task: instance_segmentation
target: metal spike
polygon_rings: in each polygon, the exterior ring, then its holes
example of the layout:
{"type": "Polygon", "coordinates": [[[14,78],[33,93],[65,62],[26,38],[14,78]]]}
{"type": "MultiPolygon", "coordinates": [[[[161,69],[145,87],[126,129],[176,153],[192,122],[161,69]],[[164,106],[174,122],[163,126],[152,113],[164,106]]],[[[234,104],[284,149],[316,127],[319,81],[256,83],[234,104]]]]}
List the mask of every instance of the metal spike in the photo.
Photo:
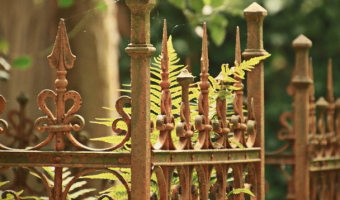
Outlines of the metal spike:
{"type": "Polygon", "coordinates": [[[237,26],[236,34],[236,38],[235,53],[235,62],[239,63],[237,64],[240,65],[241,63],[241,51],[240,38],[239,27],[237,26]]]}
{"type": "Polygon", "coordinates": [[[209,68],[208,52],[207,41],[207,35],[206,22],[203,23],[203,28],[204,32],[203,33],[202,43],[202,47],[201,64],[201,73],[207,73],[209,68]]]}
{"type": "Polygon", "coordinates": [[[332,59],[329,59],[328,61],[328,65],[327,82],[327,101],[331,104],[335,103],[334,102],[333,86],[332,69],[332,59]]]}
{"type": "Polygon", "coordinates": [[[52,68],[58,68],[59,71],[63,71],[67,70],[64,68],[71,69],[73,66],[74,62],[76,58],[72,53],[70,47],[65,26],[64,19],[61,19],[59,25],[57,34],[53,50],[51,54],[47,57],[52,68]]]}
{"type": "Polygon", "coordinates": [[[163,33],[162,44],[162,58],[161,67],[163,71],[163,72],[167,72],[168,70],[168,62],[169,64],[168,60],[169,60],[168,56],[167,39],[167,28],[166,19],[164,19],[163,33]]]}
{"type": "MultiPolygon", "coordinates": [[[[314,82],[310,85],[310,89],[309,93],[310,95],[309,99],[310,97],[310,102],[313,102],[314,104],[315,99],[315,95],[314,82]]],[[[309,75],[311,80],[314,81],[313,70],[313,66],[312,59],[310,56],[309,61],[309,75]]]]}

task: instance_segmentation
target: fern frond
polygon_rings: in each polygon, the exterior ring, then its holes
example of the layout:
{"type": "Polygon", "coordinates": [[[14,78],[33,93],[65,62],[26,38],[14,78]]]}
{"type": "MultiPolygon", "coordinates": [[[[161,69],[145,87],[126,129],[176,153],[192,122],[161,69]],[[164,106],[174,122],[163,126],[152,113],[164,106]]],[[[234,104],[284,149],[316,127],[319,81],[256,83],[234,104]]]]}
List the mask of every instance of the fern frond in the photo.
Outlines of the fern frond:
{"type": "Polygon", "coordinates": [[[88,182],[85,181],[78,181],[80,182],[76,182],[73,184],[72,185],[69,190],[70,191],[72,191],[83,186],[88,182]]]}
{"type": "Polygon", "coordinates": [[[0,187],[10,182],[8,181],[4,181],[6,182],[0,182],[0,187]]]}
{"type": "Polygon", "coordinates": [[[245,193],[250,195],[254,197],[256,196],[248,189],[244,188],[237,188],[239,189],[234,189],[226,195],[229,196],[232,194],[236,194],[245,193]]]}
{"type": "Polygon", "coordinates": [[[83,189],[76,192],[68,195],[68,196],[70,199],[74,199],[80,196],[85,194],[96,190],[97,189],[92,188],[90,189],[83,189]]]}

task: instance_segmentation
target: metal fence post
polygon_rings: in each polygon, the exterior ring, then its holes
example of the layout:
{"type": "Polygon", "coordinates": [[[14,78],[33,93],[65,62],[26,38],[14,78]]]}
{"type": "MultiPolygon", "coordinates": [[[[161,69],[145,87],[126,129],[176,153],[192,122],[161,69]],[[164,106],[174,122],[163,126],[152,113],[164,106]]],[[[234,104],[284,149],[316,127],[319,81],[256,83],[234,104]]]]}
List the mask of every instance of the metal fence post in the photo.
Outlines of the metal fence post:
{"type": "Polygon", "coordinates": [[[295,70],[295,74],[292,80],[295,92],[294,99],[294,114],[293,121],[294,125],[293,129],[295,137],[295,142],[294,146],[295,154],[295,164],[293,172],[295,179],[295,198],[309,200],[309,163],[308,146],[309,124],[309,88],[312,81],[309,75],[308,64],[308,55],[309,49],[312,45],[311,41],[302,34],[293,41],[292,45],[296,53],[295,70]]]}
{"type": "Polygon", "coordinates": [[[131,42],[126,49],[126,51],[131,57],[131,96],[132,100],[131,127],[131,196],[132,200],[145,200],[150,199],[150,174],[151,160],[150,137],[150,61],[151,55],[155,52],[155,48],[150,43],[150,11],[157,1],[153,0],[126,0],[126,3],[131,11],[131,42]]]}
{"type": "MultiPolygon", "coordinates": [[[[257,195],[258,193],[257,199],[261,200],[265,200],[265,186],[264,161],[265,157],[264,144],[264,73],[263,60],[257,65],[255,67],[251,73],[247,73],[247,87],[248,105],[251,105],[251,97],[256,105],[254,108],[256,121],[257,123],[255,147],[261,147],[261,156],[260,154],[261,161],[260,163],[256,163],[255,166],[257,177],[258,188],[257,195]]],[[[267,11],[262,7],[255,2],[248,7],[244,11],[244,15],[246,19],[247,23],[247,48],[242,55],[246,60],[250,59],[254,57],[266,55],[268,54],[263,48],[263,20],[267,15],[267,11]]]]}

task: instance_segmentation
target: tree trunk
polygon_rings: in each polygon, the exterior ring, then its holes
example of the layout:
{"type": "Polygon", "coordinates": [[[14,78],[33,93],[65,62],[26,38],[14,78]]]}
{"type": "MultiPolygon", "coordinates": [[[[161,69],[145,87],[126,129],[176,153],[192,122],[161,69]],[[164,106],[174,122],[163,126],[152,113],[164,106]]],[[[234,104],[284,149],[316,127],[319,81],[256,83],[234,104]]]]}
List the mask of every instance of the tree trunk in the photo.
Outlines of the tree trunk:
{"type": "MultiPolygon", "coordinates": [[[[111,117],[115,117],[116,113],[100,108],[103,106],[114,108],[115,101],[118,97],[117,87],[119,89],[118,60],[118,47],[119,37],[117,28],[115,3],[108,0],[102,0],[107,6],[105,10],[95,8],[95,1],[75,1],[73,6],[69,8],[58,8],[56,0],[52,1],[26,0],[12,0],[9,4],[9,0],[0,0],[0,35],[9,43],[10,47],[9,53],[4,57],[11,62],[16,58],[23,55],[27,55],[33,57],[33,62],[30,68],[26,69],[20,69],[12,68],[9,81],[0,83],[0,94],[4,96],[7,100],[7,108],[5,113],[0,118],[6,119],[6,113],[12,109],[18,109],[18,105],[16,101],[17,96],[22,92],[28,94],[31,100],[28,105],[26,113],[30,119],[34,120],[46,114],[39,111],[36,100],[38,94],[44,89],[55,89],[56,70],[51,68],[48,64],[46,57],[51,53],[56,34],[59,18],[64,18],[69,36],[70,44],[73,54],[77,56],[74,67],[68,71],[67,78],[69,83],[66,89],[78,91],[82,97],[83,103],[81,108],[78,113],[84,117],[86,122],[85,130],[91,138],[110,135],[114,132],[108,127],[88,123],[98,117],[104,118],[111,117]]],[[[40,139],[44,139],[47,134],[39,134],[40,139]]],[[[55,109],[54,104],[50,109],[55,109]]]]}

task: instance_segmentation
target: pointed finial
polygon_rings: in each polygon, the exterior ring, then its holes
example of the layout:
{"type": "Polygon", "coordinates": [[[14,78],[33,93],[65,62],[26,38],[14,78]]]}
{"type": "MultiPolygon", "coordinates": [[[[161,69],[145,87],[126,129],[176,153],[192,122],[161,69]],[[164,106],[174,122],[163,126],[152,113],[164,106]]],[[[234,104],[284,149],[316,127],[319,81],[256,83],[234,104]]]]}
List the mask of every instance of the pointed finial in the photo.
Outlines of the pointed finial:
{"type": "MultiPolygon", "coordinates": [[[[310,85],[310,92],[309,90],[310,97],[310,101],[313,102],[314,102],[315,98],[315,95],[314,82],[310,85]]],[[[313,74],[313,68],[312,57],[310,57],[309,60],[309,76],[312,81],[314,81],[313,74]]]]}
{"type": "Polygon", "coordinates": [[[264,15],[265,17],[267,14],[267,10],[265,9],[257,3],[255,2],[253,3],[244,10],[244,13],[247,14],[251,14],[251,13],[264,15]]]}
{"type": "Polygon", "coordinates": [[[47,57],[52,68],[58,68],[58,71],[66,71],[65,67],[70,70],[73,66],[74,62],[76,58],[72,53],[70,48],[66,30],[64,19],[61,19],[59,25],[57,34],[53,50],[51,54],[47,57]]]}
{"type": "Polygon", "coordinates": [[[163,33],[162,44],[162,58],[161,67],[163,71],[163,72],[167,72],[168,70],[168,56],[167,39],[167,28],[166,19],[164,19],[163,33]]]}
{"type": "Polygon", "coordinates": [[[236,34],[236,38],[235,53],[235,62],[239,63],[237,64],[240,65],[241,63],[241,51],[240,38],[239,27],[237,26],[236,34]]]}
{"type": "Polygon", "coordinates": [[[331,105],[334,101],[333,86],[332,69],[332,61],[331,57],[328,61],[328,65],[327,82],[327,100],[331,105]]]}
{"type": "Polygon", "coordinates": [[[209,64],[208,58],[207,35],[206,22],[203,23],[203,28],[204,32],[203,33],[202,43],[202,47],[201,64],[201,73],[205,73],[208,72],[209,64]]]}
{"type": "Polygon", "coordinates": [[[19,93],[21,94],[17,97],[17,100],[21,106],[25,106],[29,100],[26,94],[22,92],[23,93],[19,93]]]}
{"type": "Polygon", "coordinates": [[[313,45],[312,44],[311,40],[310,40],[305,36],[302,34],[298,36],[292,43],[293,48],[309,48],[313,45]]]}

